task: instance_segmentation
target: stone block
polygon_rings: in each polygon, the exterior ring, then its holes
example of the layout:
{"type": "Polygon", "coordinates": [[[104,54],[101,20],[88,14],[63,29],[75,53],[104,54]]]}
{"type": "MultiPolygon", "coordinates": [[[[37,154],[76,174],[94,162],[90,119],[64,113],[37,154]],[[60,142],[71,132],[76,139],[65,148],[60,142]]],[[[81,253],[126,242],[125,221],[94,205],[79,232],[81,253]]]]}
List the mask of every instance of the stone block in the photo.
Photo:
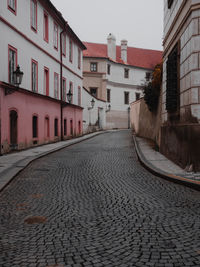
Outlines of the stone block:
{"type": "Polygon", "coordinates": [[[185,91],[186,87],[185,82],[186,82],[186,78],[185,77],[181,79],[180,82],[180,92],[181,92],[185,91]]]}
{"type": "Polygon", "coordinates": [[[198,55],[200,54],[196,53],[194,53],[190,56],[189,61],[189,70],[193,70],[198,69],[198,55]]]}
{"type": "Polygon", "coordinates": [[[199,92],[198,88],[192,88],[189,90],[190,94],[190,104],[197,103],[199,102],[198,98],[199,100],[199,92]]]}
{"type": "Polygon", "coordinates": [[[191,105],[191,114],[199,120],[200,120],[200,104],[195,104],[191,105]]]}
{"type": "Polygon", "coordinates": [[[191,86],[193,87],[200,86],[200,70],[196,70],[198,71],[192,71],[191,74],[191,86]]]}
{"type": "MultiPolygon", "coordinates": [[[[186,78],[185,86],[186,88],[184,89],[189,89],[191,86],[191,75],[190,72],[187,76],[186,74],[185,80],[186,78]]],[[[199,78],[200,80],[200,77],[199,78]]]]}
{"type": "Polygon", "coordinates": [[[180,107],[183,107],[184,106],[183,97],[183,93],[181,93],[180,96],[180,107]]]}
{"type": "Polygon", "coordinates": [[[199,52],[200,50],[200,36],[199,35],[197,36],[193,36],[191,40],[191,52],[199,52]]]}
{"type": "Polygon", "coordinates": [[[183,105],[186,106],[189,104],[189,91],[187,91],[182,94],[183,96],[183,105]]]}

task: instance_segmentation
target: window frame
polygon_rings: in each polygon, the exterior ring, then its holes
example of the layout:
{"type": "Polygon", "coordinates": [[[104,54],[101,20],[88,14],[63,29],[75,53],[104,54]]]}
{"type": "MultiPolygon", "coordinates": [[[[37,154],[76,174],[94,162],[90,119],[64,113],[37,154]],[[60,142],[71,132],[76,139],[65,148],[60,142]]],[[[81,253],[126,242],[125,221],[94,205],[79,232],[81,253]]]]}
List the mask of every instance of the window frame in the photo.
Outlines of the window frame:
{"type": "Polygon", "coordinates": [[[63,125],[63,135],[66,136],[67,136],[67,120],[68,119],[64,118],[63,125]]]}
{"type": "Polygon", "coordinates": [[[17,15],[17,0],[13,0],[15,8],[13,9],[10,4],[10,0],[7,0],[7,6],[8,10],[9,10],[15,15],[17,15]]]}
{"type": "Polygon", "coordinates": [[[98,98],[98,87],[92,87],[88,88],[90,89],[90,94],[95,97],[98,98]],[[94,95],[91,91],[95,89],[96,91],[96,95],[94,95]]]}
{"type": "Polygon", "coordinates": [[[125,105],[129,105],[130,99],[130,95],[128,91],[124,91],[124,103],[125,105]],[[126,100],[126,96],[128,96],[128,97],[126,100]],[[127,100],[129,101],[126,101],[127,100]]]}
{"type": "Polygon", "coordinates": [[[98,72],[98,63],[96,62],[90,62],[90,71],[93,72],[98,72]],[[93,67],[96,66],[95,68],[93,67]]]}
{"type": "Polygon", "coordinates": [[[111,101],[111,89],[107,89],[106,92],[106,98],[108,99],[106,99],[109,104],[111,101]]]}
{"type": "Polygon", "coordinates": [[[73,83],[71,80],[69,83],[69,91],[71,89],[72,96],[71,99],[71,103],[69,104],[73,104],[74,97],[73,92],[74,94],[73,89],[73,83]]]}
{"type": "Polygon", "coordinates": [[[10,59],[9,61],[10,57],[10,52],[9,54],[10,50],[14,51],[15,55],[15,69],[12,71],[15,71],[17,67],[18,63],[18,59],[17,52],[18,52],[16,48],[10,45],[8,45],[8,83],[14,85],[14,83],[11,83],[10,76],[10,63],[9,65],[10,59]]]}
{"type": "Polygon", "coordinates": [[[38,139],[38,115],[37,114],[33,114],[32,119],[32,138],[34,139],[38,139]],[[36,128],[34,128],[34,118],[36,118],[36,128]],[[36,132],[36,136],[35,134],[36,132]]]}
{"type": "Polygon", "coordinates": [[[49,68],[45,67],[44,68],[44,86],[43,84],[44,88],[44,94],[47,96],[49,96],[49,68]],[[47,77],[48,79],[46,81],[46,89],[45,86],[45,80],[46,74],[47,72],[47,77]]]}
{"type": "Polygon", "coordinates": [[[62,100],[66,102],[67,96],[66,98],[67,90],[67,81],[65,77],[62,77],[62,100]],[[63,88],[63,81],[65,81],[65,88],[63,88]]]}
{"type": "Polygon", "coordinates": [[[32,59],[31,60],[31,90],[34,92],[38,92],[38,62],[36,60],[32,59]],[[36,66],[36,90],[33,90],[33,64],[37,65],[36,66]]]}
{"type": "Polygon", "coordinates": [[[66,56],[66,34],[63,33],[61,39],[62,37],[62,54],[65,58],[66,56]],[[63,45],[63,41],[64,39],[64,43],[63,45]],[[63,46],[64,44],[64,48],[63,50],[63,46]]]}
{"type": "Polygon", "coordinates": [[[54,73],[54,95],[55,99],[59,99],[59,74],[55,72],[54,73]],[[56,81],[56,77],[57,79],[57,84],[56,81]],[[57,91],[56,88],[56,84],[57,86],[57,91]]]}
{"type": "Polygon", "coordinates": [[[49,40],[49,16],[48,14],[44,9],[43,14],[43,36],[44,42],[45,40],[48,44],[49,40]]]}
{"type": "Polygon", "coordinates": [[[129,77],[129,69],[128,68],[124,68],[124,78],[128,79],[129,77]]]}
{"type": "Polygon", "coordinates": [[[107,64],[107,74],[110,75],[111,71],[111,65],[109,64],[107,64]]]}
{"type": "Polygon", "coordinates": [[[82,87],[78,86],[78,106],[81,106],[81,88],[82,87]]]}
{"type": "Polygon", "coordinates": [[[78,69],[81,69],[81,50],[82,49],[78,48],[78,69]]]}
{"type": "Polygon", "coordinates": [[[30,4],[31,2],[30,7],[30,18],[31,18],[30,22],[30,26],[32,30],[36,33],[37,33],[37,0],[30,0],[30,4]],[[33,3],[34,3],[36,7],[36,14],[35,12],[36,20],[35,18],[36,22],[36,26],[35,28],[32,24],[33,20],[32,14],[33,15],[32,11],[33,13],[32,7],[33,9],[32,4],[33,3]]]}
{"type": "Polygon", "coordinates": [[[53,26],[53,43],[54,49],[58,51],[58,32],[59,28],[57,23],[54,21],[53,26]]]}
{"type": "Polygon", "coordinates": [[[71,62],[73,62],[73,42],[71,38],[69,38],[69,62],[73,63],[71,62]]]}
{"type": "Polygon", "coordinates": [[[59,136],[58,129],[59,128],[58,125],[58,118],[56,118],[58,117],[54,118],[54,137],[58,137],[59,136]]]}

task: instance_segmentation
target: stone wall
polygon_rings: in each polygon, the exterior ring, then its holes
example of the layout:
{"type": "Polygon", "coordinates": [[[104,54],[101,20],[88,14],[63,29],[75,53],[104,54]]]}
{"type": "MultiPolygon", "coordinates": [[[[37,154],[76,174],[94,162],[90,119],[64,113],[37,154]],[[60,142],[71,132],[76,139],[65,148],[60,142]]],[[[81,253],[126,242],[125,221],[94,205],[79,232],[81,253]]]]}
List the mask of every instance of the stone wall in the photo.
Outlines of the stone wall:
{"type": "Polygon", "coordinates": [[[161,113],[161,101],[159,101],[159,105],[157,111],[158,112],[150,112],[144,100],[144,98],[141,98],[141,99],[132,103],[131,104],[130,116],[131,126],[133,128],[137,135],[143,137],[154,140],[157,144],[159,147],[160,143],[160,135],[161,117],[160,119],[161,113]]]}

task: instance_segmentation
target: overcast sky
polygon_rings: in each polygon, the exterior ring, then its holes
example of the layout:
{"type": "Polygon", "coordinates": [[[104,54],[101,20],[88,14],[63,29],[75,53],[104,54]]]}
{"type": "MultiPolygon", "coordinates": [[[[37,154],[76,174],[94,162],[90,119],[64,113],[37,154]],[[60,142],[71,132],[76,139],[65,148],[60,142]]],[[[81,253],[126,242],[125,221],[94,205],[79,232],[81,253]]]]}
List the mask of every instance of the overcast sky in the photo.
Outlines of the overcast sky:
{"type": "Polygon", "coordinates": [[[147,48],[151,49],[162,50],[163,24],[163,0],[50,0],[62,14],[73,30],[83,42],[84,41],[99,43],[106,43],[108,34],[112,33],[115,35],[118,46],[120,44],[120,40],[124,39],[128,40],[128,45],[141,48],[147,48]]]}

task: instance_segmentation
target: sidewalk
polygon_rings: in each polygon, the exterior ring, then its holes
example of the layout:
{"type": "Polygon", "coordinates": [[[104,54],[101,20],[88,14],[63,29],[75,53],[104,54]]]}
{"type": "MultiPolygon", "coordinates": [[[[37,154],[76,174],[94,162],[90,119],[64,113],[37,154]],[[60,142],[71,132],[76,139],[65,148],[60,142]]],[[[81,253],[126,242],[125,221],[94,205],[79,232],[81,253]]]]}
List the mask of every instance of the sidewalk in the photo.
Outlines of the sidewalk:
{"type": "Polygon", "coordinates": [[[0,191],[21,171],[31,162],[34,160],[61,149],[80,142],[106,132],[107,131],[99,131],[101,132],[97,132],[89,134],[76,138],[64,141],[57,142],[28,149],[23,151],[19,151],[15,153],[7,154],[0,157],[0,191]]]}
{"type": "Polygon", "coordinates": [[[133,135],[133,139],[135,144],[136,150],[139,160],[143,166],[153,173],[161,177],[176,183],[183,184],[187,186],[191,187],[200,191],[200,173],[187,172],[175,164],[153,148],[153,141],[151,142],[150,140],[133,135]]]}

